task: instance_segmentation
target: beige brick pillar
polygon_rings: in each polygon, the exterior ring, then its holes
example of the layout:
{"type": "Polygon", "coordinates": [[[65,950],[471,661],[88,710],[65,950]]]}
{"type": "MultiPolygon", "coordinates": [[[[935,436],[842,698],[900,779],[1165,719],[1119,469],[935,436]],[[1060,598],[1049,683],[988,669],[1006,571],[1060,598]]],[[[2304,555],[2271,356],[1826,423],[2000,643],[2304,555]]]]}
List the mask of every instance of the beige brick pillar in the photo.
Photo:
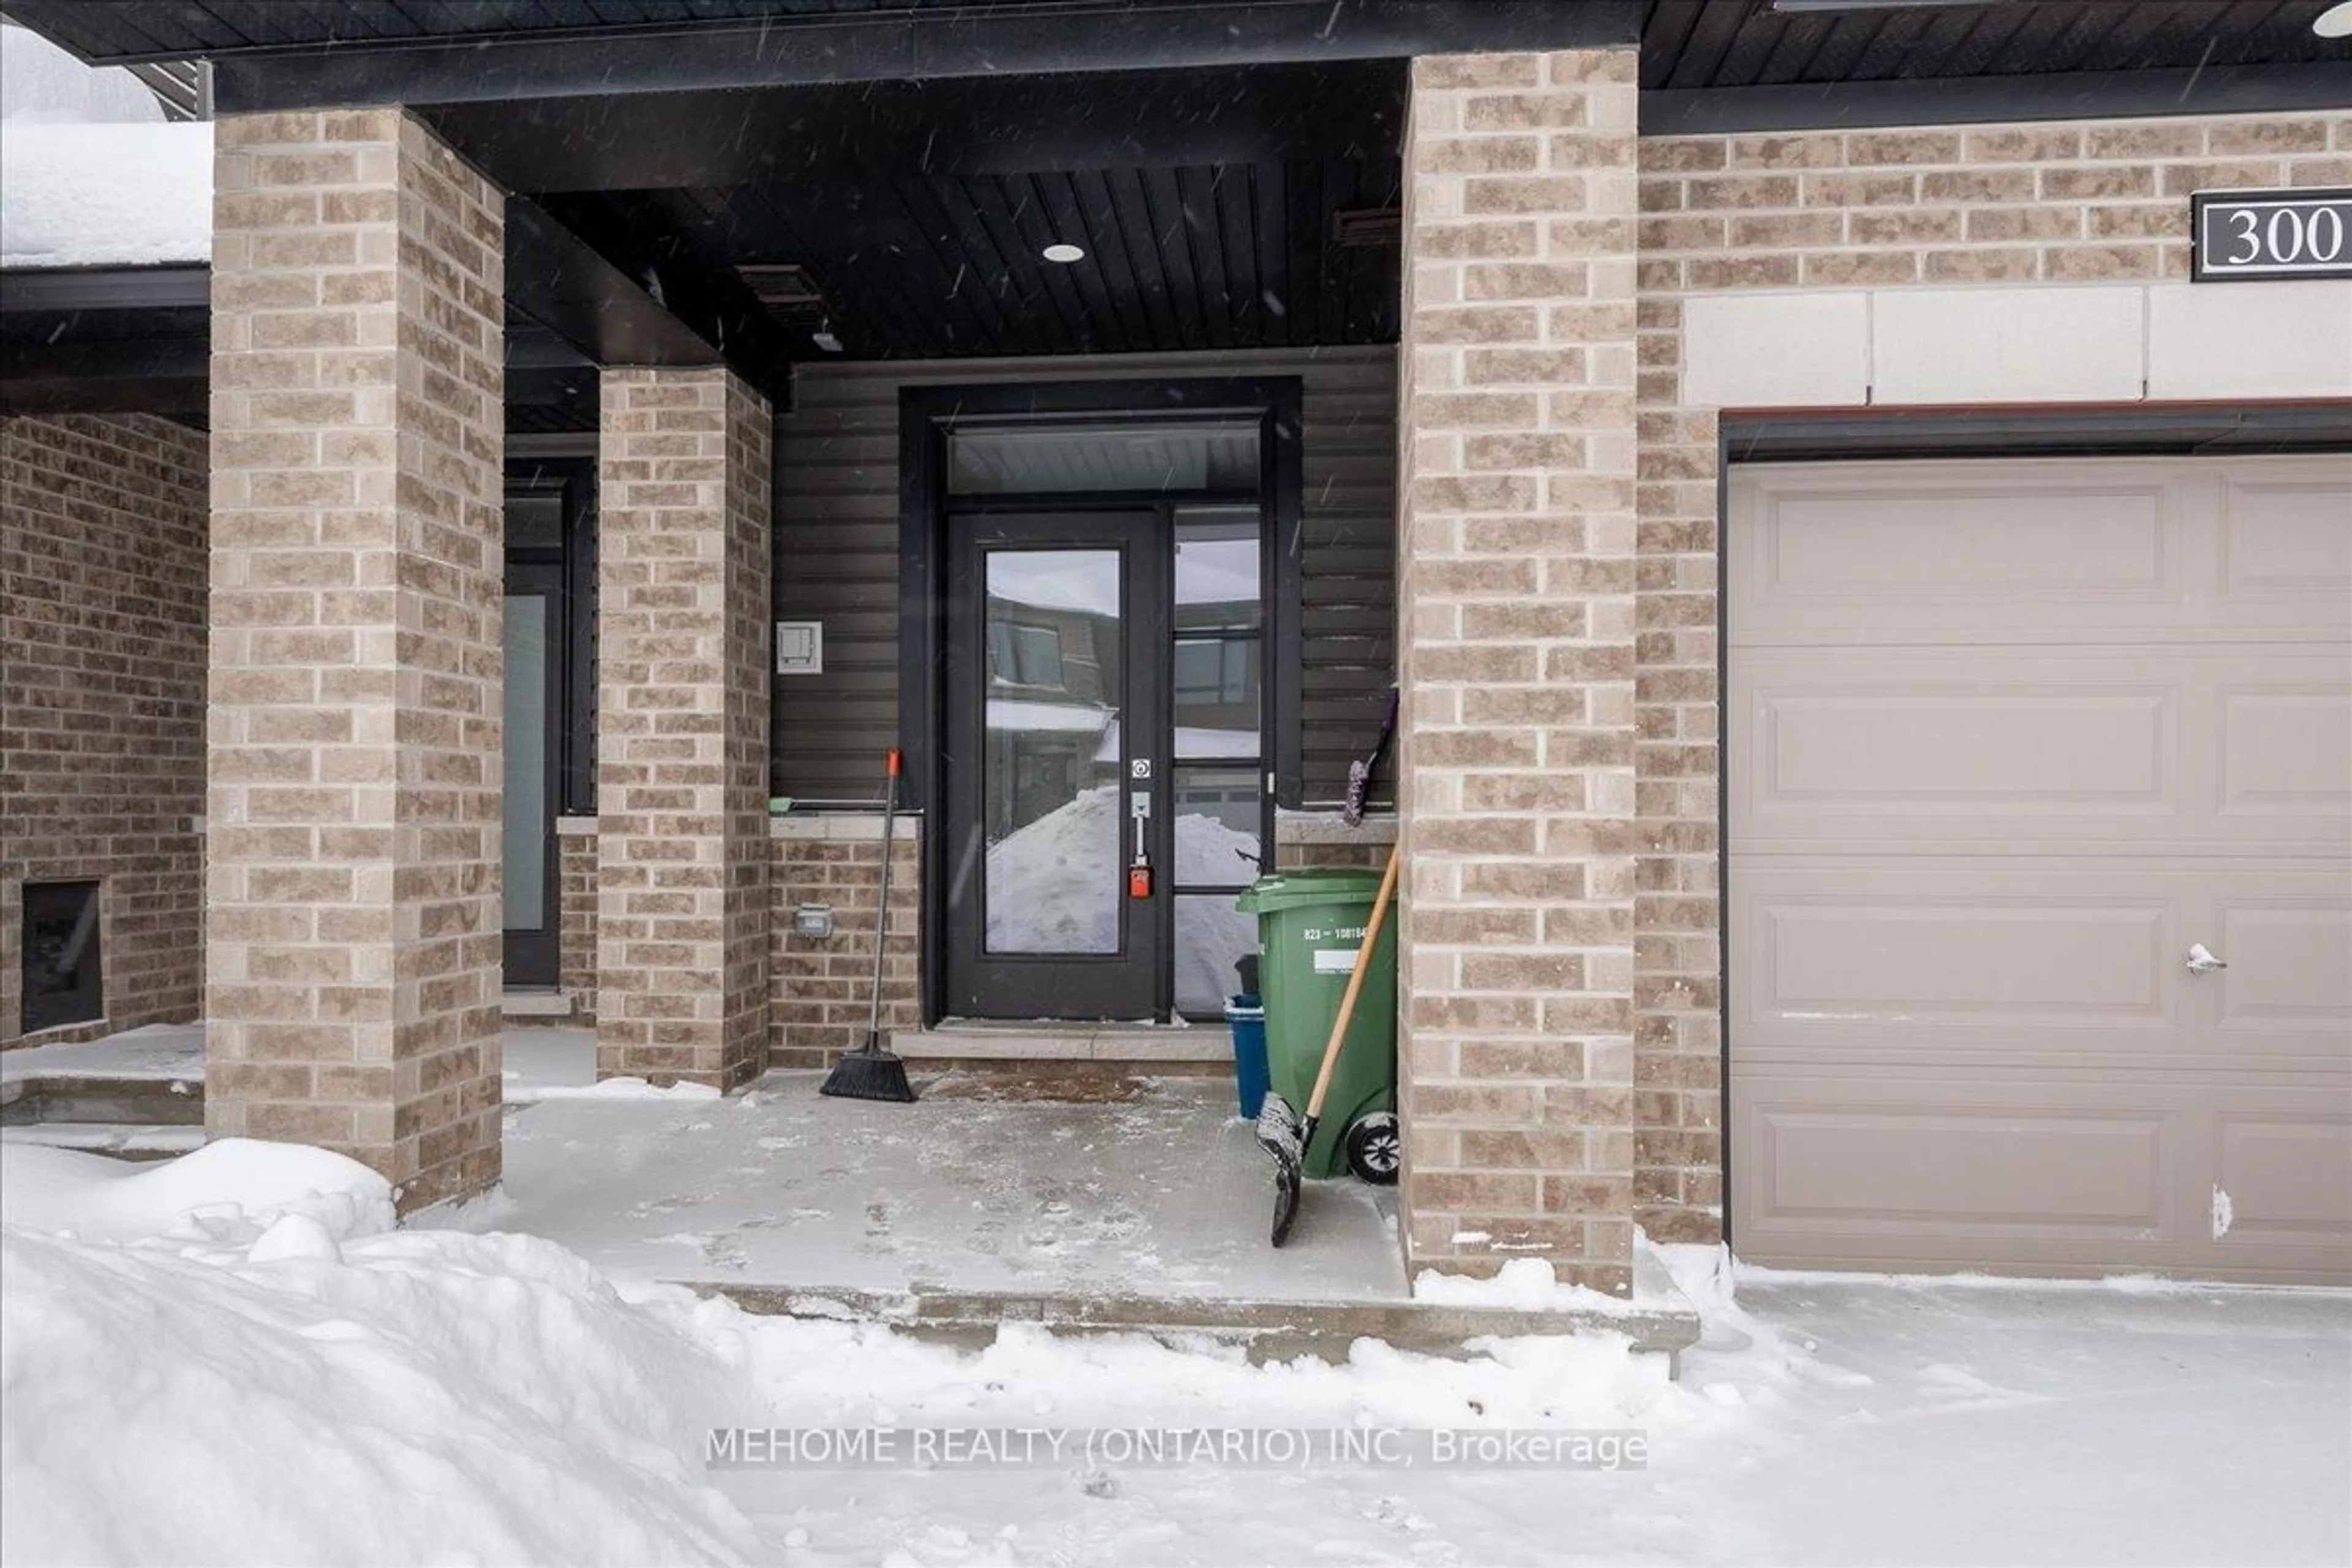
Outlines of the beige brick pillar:
{"type": "Polygon", "coordinates": [[[1405,153],[1404,303],[1401,352],[1400,798],[1406,872],[1400,945],[1406,1246],[1411,1264],[1484,1273],[1517,1256],[1550,1258],[1567,1279],[1621,1293],[1630,1290],[1632,1241],[1634,550],[1635,58],[1631,49],[1415,59],[1405,153]]]}
{"type": "Polygon", "coordinates": [[[769,951],[768,690],[771,413],[764,399],[725,369],[611,369],[603,374],[599,507],[597,1073],[733,1088],[759,1075],[766,1060],[769,951]]]}
{"type": "Polygon", "coordinates": [[[224,118],[215,124],[206,933],[207,1132],[317,1142],[354,1154],[401,1184],[404,1208],[482,1189],[499,1175],[503,195],[421,126],[396,110],[224,118]]]}

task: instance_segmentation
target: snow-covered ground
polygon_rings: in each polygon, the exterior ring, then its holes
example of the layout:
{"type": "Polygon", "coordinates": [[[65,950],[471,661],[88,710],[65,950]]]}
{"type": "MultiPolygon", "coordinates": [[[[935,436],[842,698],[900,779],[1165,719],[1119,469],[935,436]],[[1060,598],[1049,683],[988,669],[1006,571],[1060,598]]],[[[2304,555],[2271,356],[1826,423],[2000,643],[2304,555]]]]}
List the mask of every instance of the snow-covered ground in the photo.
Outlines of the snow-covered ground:
{"type": "Polygon", "coordinates": [[[839,1565],[1284,1563],[1459,1565],[1601,1563],[2320,1563],[2352,1559],[2352,1300],[2343,1293],[1744,1277],[1734,1306],[1709,1251],[1669,1249],[1710,1326],[1678,1384],[1608,1337],[1493,1343],[1470,1362],[1428,1361],[1363,1342],[1348,1364],[1248,1365],[1235,1354],[1119,1339],[1066,1342],[1015,1325],[979,1352],[910,1342],[876,1325],[759,1319],[661,1287],[624,1290],[552,1242],[520,1236],[392,1229],[383,1182],[336,1155],[228,1142],[162,1167],[23,1145],[0,1148],[0,1550],[6,1563],[767,1563],[839,1565]],[[794,1429],[1454,1428],[1640,1431],[1647,1467],[1605,1471],[1318,1461],[1303,1467],[1089,1462],[1070,1452],[1018,1467],[707,1468],[712,1426],[794,1429]]]}

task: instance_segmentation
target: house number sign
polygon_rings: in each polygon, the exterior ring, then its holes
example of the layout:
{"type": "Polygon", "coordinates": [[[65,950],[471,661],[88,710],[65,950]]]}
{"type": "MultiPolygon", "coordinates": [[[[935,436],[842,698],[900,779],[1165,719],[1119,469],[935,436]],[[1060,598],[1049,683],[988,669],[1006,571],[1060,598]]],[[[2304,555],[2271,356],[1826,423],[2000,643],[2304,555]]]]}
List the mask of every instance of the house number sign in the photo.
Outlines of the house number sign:
{"type": "Polygon", "coordinates": [[[2192,195],[2193,280],[2197,282],[2284,278],[2352,278],[2352,189],[2203,192],[2192,195]]]}

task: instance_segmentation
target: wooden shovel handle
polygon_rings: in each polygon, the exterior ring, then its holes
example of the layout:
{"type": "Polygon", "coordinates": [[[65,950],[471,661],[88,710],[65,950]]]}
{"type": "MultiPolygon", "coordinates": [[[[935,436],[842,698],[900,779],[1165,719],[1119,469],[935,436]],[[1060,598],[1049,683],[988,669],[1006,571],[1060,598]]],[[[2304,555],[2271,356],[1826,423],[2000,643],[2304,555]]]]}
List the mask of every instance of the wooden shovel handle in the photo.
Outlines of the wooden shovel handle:
{"type": "Polygon", "coordinates": [[[1396,884],[1399,862],[1397,847],[1392,845],[1382,878],[1337,1016],[1334,1021],[1306,1112],[1307,1121],[1318,1121],[1344,1040],[1375,952],[1396,884]]]}

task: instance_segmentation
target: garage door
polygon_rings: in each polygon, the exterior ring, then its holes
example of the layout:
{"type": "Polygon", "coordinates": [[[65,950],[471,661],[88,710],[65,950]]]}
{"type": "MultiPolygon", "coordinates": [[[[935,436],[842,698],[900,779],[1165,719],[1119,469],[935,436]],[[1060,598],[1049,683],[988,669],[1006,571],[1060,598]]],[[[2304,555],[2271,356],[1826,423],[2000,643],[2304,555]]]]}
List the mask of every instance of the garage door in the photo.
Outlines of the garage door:
{"type": "Polygon", "coordinates": [[[1792,1266],[2095,1272],[2145,1269],[2281,1281],[2352,1279],[2352,458],[2084,459],[1781,466],[1734,470],[1727,538],[1727,1001],[1733,1246],[1746,1259],[1792,1266]]]}

